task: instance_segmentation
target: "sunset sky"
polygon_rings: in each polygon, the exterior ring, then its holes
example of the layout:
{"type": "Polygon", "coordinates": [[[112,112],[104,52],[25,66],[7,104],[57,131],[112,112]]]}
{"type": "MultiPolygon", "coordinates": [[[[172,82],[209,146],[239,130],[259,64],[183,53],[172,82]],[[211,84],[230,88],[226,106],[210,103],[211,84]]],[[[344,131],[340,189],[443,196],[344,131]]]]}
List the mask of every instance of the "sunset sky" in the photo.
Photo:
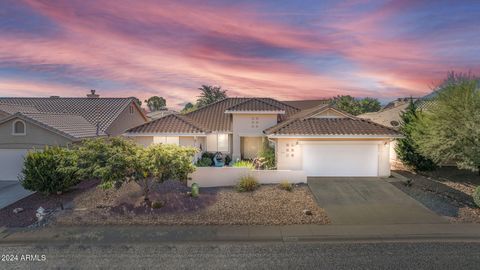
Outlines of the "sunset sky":
{"type": "Polygon", "coordinates": [[[0,4],[0,96],[83,96],[91,89],[96,89],[101,96],[135,96],[141,99],[154,95],[166,97],[169,107],[178,108],[188,101],[194,101],[202,84],[220,85],[229,90],[229,96],[266,96],[282,100],[330,97],[339,94],[349,94],[358,97],[376,97],[385,102],[397,97],[424,95],[450,71],[480,73],[480,1],[305,1],[236,1],[101,1],[75,0],[63,1],[30,1],[2,0],[0,4]]]}

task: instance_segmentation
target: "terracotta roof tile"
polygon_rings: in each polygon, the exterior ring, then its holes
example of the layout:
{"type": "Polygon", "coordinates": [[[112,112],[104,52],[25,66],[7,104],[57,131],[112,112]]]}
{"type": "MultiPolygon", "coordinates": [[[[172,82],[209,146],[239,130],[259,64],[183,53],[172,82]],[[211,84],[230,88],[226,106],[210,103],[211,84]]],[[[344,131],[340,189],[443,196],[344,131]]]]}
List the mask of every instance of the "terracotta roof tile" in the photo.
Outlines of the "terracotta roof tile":
{"type": "Polygon", "coordinates": [[[372,122],[363,119],[355,118],[357,119],[347,118],[309,118],[305,119],[299,119],[288,124],[274,131],[269,134],[282,135],[398,135],[398,133],[393,130],[372,122]]]}
{"type": "MultiPolygon", "coordinates": [[[[232,132],[231,115],[224,113],[227,109],[254,98],[227,98],[196,110],[185,115],[194,122],[212,131],[219,132],[232,132]]],[[[299,111],[299,109],[270,98],[255,98],[262,101],[285,110],[285,114],[279,116],[279,122],[286,120],[291,115],[299,111]]]]}
{"type": "Polygon", "coordinates": [[[330,105],[318,105],[320,106],[305,110],[293,115],[287,120],[272,127],[265,130],[264,133],[270,135],[272,134],[277,135],[377,135],[396,136],[400,134],[392,129],[365,119],[355,117],[339,110],[330,105]],[[333,109],[345,115],[345,117],[337,118],[318,118],[312,117],[328,109],[333,109]]]}
{"type": "Polygon", "coordinates": [[[243,112],[256,111],[286,111],[281,107],[263,100],[256,98],[252,98],[227,108],[226,112],[231,111],[239,111],[243,112]]]}
{"type": "Polygon", "coordinates": [[[126,131],[128,133],[179,133],[198,134],[205,133],[205,129],[196,124],[191,120],[185,116],[176,114],[171,114],[136,127],[126,131]]]}

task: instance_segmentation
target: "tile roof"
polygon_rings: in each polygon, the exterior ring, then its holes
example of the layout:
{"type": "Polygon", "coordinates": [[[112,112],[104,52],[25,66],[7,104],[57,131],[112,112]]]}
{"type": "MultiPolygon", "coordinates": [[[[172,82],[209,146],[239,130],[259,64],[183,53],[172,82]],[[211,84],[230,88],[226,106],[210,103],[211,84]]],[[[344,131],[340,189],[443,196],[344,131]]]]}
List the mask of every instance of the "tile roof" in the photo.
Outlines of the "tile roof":
{"type": "Polygon", "coordinates": [[[67,137],[73,140],[81,139],[90,137],[103,136],[107,135],[104,132],[99,130],[97,135],[97,128],[81,116],[77,115],[62,114],[48,113],[15,113],[15,114],[2,120],[1,124],[14,118],[19,118],[24,120],[28,122],[32,122],[38,125],[67,137]]]}
{"type": "Polygon", "coordinates": [[[242,112],[246,112],[267,111],[284,111],[284,108],[281,107],[263,100],[256,98],[252,98],[247,100],[227,108],[226,112],[235,112],[233,111],[242,112]]]}
{"type": "Polygon", "coordinates": [[[398,133],[393,130],[367,120],[358,118],[354,119],[350,118],[308,118],[306,119],[299,119],[269,133],[267,134],[282,135],[389,135],[398,135],[398,133]]]}
{"type": "Polygon", "coordinates": [[[334,108],[330,105],[319,105],[319,106],[306,110],[300,112],[290,117],[287,121],[277,124],[277,125],[265,130],[264,133],[268,135],[377,135],[396,136],[400,134],[392,129],[370,121],[365,119],[358,118],[334,108]],[[316,118],[312,116],[328,109],[332,109],[346,115],[342,118],[316,118]]]}
{"type": "Polygon", "coordinates": [[[156,111],[153,111],[149,112],[146,114],[148,118],[152,119],[152,120],[156,119],[172,114],[178,114],[178,112],[173,110],[160,110],[156,111]]]}
{"type": "Polygon", "coordinates": [[[388,127],[397,129],[400,127],[401,119],[401,115],[406,109],[409,105],[409,103],[405,103],[392,107],[388,108],[390,109],[385,109],[385,108],[380,111],[376,112],[366,113],[359,115],[357,117],[369,120],[374,122],[388,127]]]}
{"type": "Polygon", "coordinates": [[[185,116],[177,114],[171,114],[152,121],[139,126],[133,128],[126,131],[126,133],[132,134],[139,133],[179,133],[198,134],[202,134],[206,132],[206,130],[196,124],[191,120],[185,116]]]}
{"type": "MultiPolygon", "coordinates": [[[[231,107],[249,100],[253,98],[227,98],[222,100],[198,109],[184,115],[195,123],[211,131],[218,132],[232,132],[232,126],[231,115],[224,112],[231,107]]],[[[300,110],[294,107],[270,98],[255,98],[262,101],[285,110],[285,114],[279,114],[279,122],[286,120],[291,115],[296,113],[300,110]]]]}
{"type": "Polygon", "coordinates": [[[114,121],[127,106],[133,102],[133,98],[63,98],[58,97],[42,98],[27,98],[5,97],[0,97],[0,104],[6,104],[12,106],[18,106],[18,111],[23,112],[33,112],[22,109],[27,108],[35,108],[40,112],[79,115],[95,126],[99,123],[100,130],[106,131],[114,121]]]}
{"type": "Polygon", "coordinates": [[[320,99],[316,100],[296,100],[284,101],[280,101],[286,104],[297,108],[301,110],[309,109],[315,107],[319,105],[324,105],[329,104],[331,100],[329,99],[320,99]]]}
{"type": "Polygon", "coordinates": [[[37,108],[35,106],[27,105],[10,104],[6,103],[0,103],[0,111],[2,111],[8,114],[14,114],[18,112],[22,112],[31,113],[39,112],[37,108]]]}

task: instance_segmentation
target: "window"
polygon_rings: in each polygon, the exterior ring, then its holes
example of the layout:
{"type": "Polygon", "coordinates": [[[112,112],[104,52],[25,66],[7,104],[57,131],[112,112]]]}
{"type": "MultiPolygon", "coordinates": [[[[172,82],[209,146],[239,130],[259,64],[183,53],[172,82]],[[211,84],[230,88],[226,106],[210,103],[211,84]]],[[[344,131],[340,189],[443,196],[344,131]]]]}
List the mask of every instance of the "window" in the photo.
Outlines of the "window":
{"type": "Polygon", "coordinates": [[[218,138],[217,151],[226,152],[227,152],[229,148],[228,145],[228,134],[218,134],[217,137],[218,138]]]}
{"type": "Polygon", "coordinates": [[[129,109],[130,114],[133,114],[134,112],[134,105],[132,105],[134,104],[130,105],[130,111],[129,109]]]}
{"type": "Polygon", "coordinates": [[[229,150],[229,135],[227,134],[210,134],[208,135],[207,136],[207,147],[206,151],[211,152],[228,152],[229,150]]]}
{"type": "Polygon", "coordinates": [[[14,135],[26,135],[26,126],[24,122],[20,120],[17,120],[13,122],[12,133],[14,135]]]}

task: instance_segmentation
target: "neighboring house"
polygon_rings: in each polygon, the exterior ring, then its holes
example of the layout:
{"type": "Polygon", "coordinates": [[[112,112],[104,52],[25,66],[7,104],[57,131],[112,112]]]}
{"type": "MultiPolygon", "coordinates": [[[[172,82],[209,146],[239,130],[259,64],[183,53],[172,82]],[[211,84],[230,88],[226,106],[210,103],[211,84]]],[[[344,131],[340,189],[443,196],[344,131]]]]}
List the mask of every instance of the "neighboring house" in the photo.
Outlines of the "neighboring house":
{"type": "Polygon", "coordinates": [[[28,150],[34,149],[40,149],[48,145],[66,146],[86,138],[102,136],[115,136],[121,134],[128,129],[146,122],[147,118],[132,98],[100,98],[93,93],[86,98],[62,98],[58,97],[42,98],[0,98],[0,181],[16,180],[23,165],[23,157],[28,150]]]}
{"type": "Polygon", "coordinates": [[[268,139],[275,145],[277,166],[278,170],[293,170],[304,171],[307,176],[390,176],[389,146],[391,141],[401,135],[395,130],[367,120],[355,117],[324,103],[304,110],[270,98],[227,98],[184,115],[170,115],[128,130],[125,135],[144,145],[155,143],[170,143],[186,146],[193,146],[209,152],[221,152],[231,155],[233,159],[250,159],[256,157],[261,150],[262,139],[268,139]]]}
{"type": "Polygon", "coordinates": [[[173,110],[165,109],[160,109],[162,110],[152,111],[151,111],[146,114],[147,116],[150,120],[154,120],[172,114],[178,114],[178,112],[173,110]]]}
{"type": "MultiPolygon", "coordinates": [[[[356,117],[367,119],[374,122],[397,130],[400,126],[401,120],[401,114],[405,111],[408,106],[410,102],[410,98],[400,98],[389,103],[378,112],[372,112],[361,114],[356,117]]],[[[417,99],[414,98],[413,101],[415,102],[417,99]]]]}
{"type": "MultiPolygon", "coordinates": [[[[401,122],[401,114],[405,111],[408,106],[410,102],[411,98],[399,98],[389,103],[384,107],[380,111],[376,112],[365,113],[357,116],[357,117],[369,120],[376,123],[398,130],[400,126],[401,122]]],[[[390,159],[391,163],[396,165],[401,163],[398,159],[395,149],[396,145],[396,141],[392,141],[390,144],[390,159]]],[[[418,99],[414,99],[415,102],[418,99]]]]}

